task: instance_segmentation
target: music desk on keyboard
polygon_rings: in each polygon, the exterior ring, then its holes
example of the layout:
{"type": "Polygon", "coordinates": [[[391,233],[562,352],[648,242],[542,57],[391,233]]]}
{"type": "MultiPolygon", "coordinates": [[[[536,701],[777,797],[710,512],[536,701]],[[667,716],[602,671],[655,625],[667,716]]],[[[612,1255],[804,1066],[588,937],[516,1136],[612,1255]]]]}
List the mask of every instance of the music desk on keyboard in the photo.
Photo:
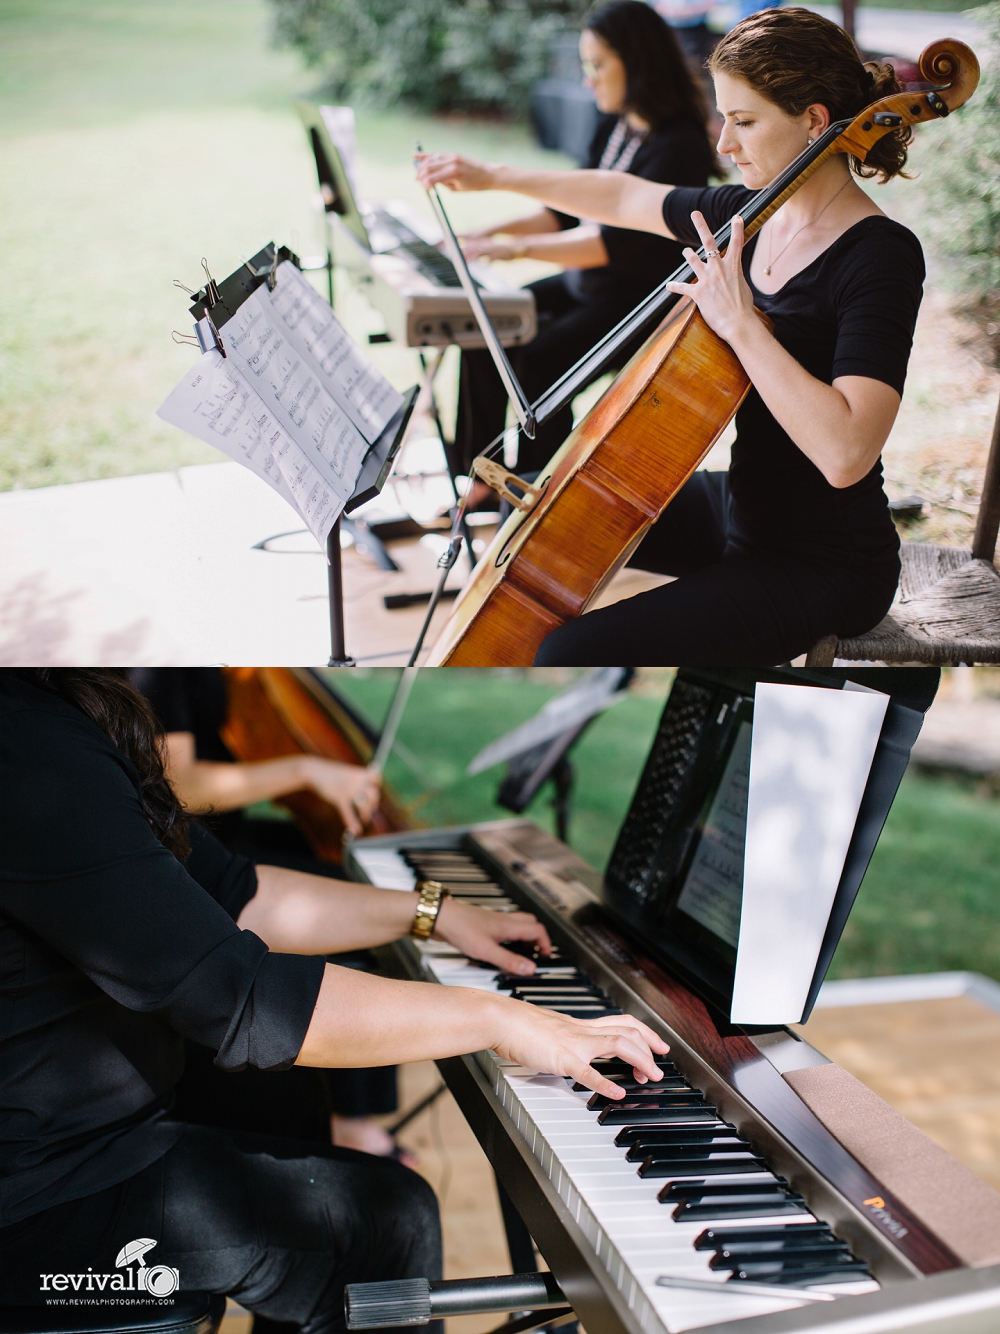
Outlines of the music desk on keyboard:
{"type": "MultiPolygon", "coordinates": [[[[327,216],[336,236],[336,261],[346,267],[364,292],[369,303],[383,315],[389,336],[404,346],[417,347],[457,345],[466,349],[486,347],[469,303],[449,261],[436,253],[438,261],[433,271],[400,248],[387,253],[367,248],[333,212],[327,216]]],[[[483,302],[502,344],[508,347],[530,342],[537,329],[534,295],[525,289],[509,287],[487,264],[472,264],[471,269],[480,286],[483,302]]],[[[394,201],[395,212],[403,214],[410,231],[430,237],[430,230],[419,216],[394,201]]]]}
{"type": "MultiPolygon", "coordinates": [[[[785,1029],[751,1036],[716,1022],[699,998],[648,960],[601,916],[595,887],[601,878],[566,846],[527,820],[504,820],[481,825],[387,836],[353,842],[344,863],[353,878],[404,891],[432,869],[460,896],[502,911],[524,906],[543,920],[559,953],[548,980],[532,992],[530,978],[519,997],[584,1015],[626,1010],[659,1031],[671,1045],[669,1087],[650,1106],[638,1092],[609,1110],[589,1109],[590,1091],[574,1091],[571,1081],[515,1067],[489,1052],[440,1061],[440,1071],[588,1334],[667,1334],[696,1327],[721,1331],[843,1330],[844,1334],[910,1329],[930,1334],[972,1334],[1000,1329],[1000,1265],[970,1269],[940,1238],[849,1153],[793,1091],[782,1074],[829,1062],[785,1029]],[[740,1292],[736,1278],[716,1293],[656,1285],[661,1274],[722,1282],[729,1276],[774,1284],[772,1297],[740,1292]],[[802,1305],[791,1287],[797,1266],[807,1266],[811,1291],[834,1294],[837,1299],[802,1305]]],[[[440,983],[509,990],[514,984],[436,942],[403,941],[393,948],[408,976],[440,983]]]]}

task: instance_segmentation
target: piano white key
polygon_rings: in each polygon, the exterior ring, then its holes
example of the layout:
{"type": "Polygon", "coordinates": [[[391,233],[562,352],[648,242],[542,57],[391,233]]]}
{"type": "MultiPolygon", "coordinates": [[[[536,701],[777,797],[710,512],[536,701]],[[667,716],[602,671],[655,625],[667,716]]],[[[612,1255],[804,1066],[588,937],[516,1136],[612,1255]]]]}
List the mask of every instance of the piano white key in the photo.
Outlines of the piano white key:
{"type": "Polygon", "coordinates": [[[416,887],[416,876],[397,850],[385,847],[367,848],[360,844],[352,846],[352,855],[373,885],[383,888],[411,891],[416,887]]]}
{"type": "MultiPolygon", "coordinates": [[[[659,1204],[656,1197],[666,1179],[641,1178],[614,1141],[620,1127],[598,1125],[596,1114],[585,1107],[591,1092],[574,1093],[570,1079],[526,1071],[487,1052],[477,1057],[505,1107],[568,1208],[582,1227],[647,1334],[674,1334],[700,1326],[787,1310],[802,1304],[790,1289],[774,1288],[774,1297],[742,1296],[728,1288],[719,1293],[657,1287],[655,1278],[667,1272],[724,1283],[726,1274],[708,1269],[713,1252],[694,1250],[695,1238],[708,1226],[774,1226],[774,1216],[703,1219],[686,1223],[673,1220],[671,1206],[659,1204]]],[[[441,983],[496,990],[495,974],[459,958],[424,955],[425,968],[441,983]]],[[[878,1284],[868,1281],[815,1287],[842,1295],[877,1290],[878,1284]]],[[[769,1171],[710,1178],[713,1183],[775,1180],[769,1171]]],[[[781,1222],[813,1222],[809,1213],[782,1218],[781,1222]]]]}
{"type": "MultiPolygon", "coordinates": [[[[660,1205],[656,1198],[666,1179],[638,1178],[637,1167],[614,1142],[620,1127],[598,1125],[596,1114],[585,1109],[590,1092],[572,1093],[571,1082],[524,1069],[489,1053],[480,1053],[478,1059],[506,1110],[637,1319],[644,1334],[672,1334],[694,1328],[790,1310],[801,1304],[794,1291],[777,1287],[762,1297],[741,1294],[737,1284],[726,1284],[726,1273],[707,1268],[714,1252],[694,1250],[694,1241],[707,1227],[788,1227],[816,1221],[811,1214],[728,1218],[723,1215],[692,1221],[674,1221],[672,1204],[660,1205]],[[719,1286],[719,1293],[657,1287],[656,1278],[667,1273],[707,1280],[719,1286]]],[[[455,955],[443,942],[430,942],[420,947],[427,976],[446,984],[497,990],[495,974],[455,955]]],[[[371,882],[412,891],[416,875],[394,848],[367,849],[356,846],[354,856],[371,882]]],[[[813,1285],[836,1296],[878,1290],[877,1282],[813,1285]]],[[[570,959],[558,961],[567,977],[576,976],[570,959]]],[[[771,1174],[742,1175],[742,1180],[773,1180],[771,1174]]],[[[713,1177],[712,1185],[723,1185],[730,1177],[713,1177]]],[[[718,1123],[699,1122],[699,1128],[718,1128],[718,1123]]]]}

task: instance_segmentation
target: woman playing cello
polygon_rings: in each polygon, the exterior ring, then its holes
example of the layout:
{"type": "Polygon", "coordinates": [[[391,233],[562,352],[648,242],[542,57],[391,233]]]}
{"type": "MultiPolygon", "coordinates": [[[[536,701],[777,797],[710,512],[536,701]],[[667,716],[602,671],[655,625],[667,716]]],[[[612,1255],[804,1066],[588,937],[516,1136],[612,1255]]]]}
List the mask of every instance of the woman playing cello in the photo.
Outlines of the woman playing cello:
{"type": "Polygon", "coordinates": [[[705,261],[684,250],[698,281],[672,287],[695,300],[708,326],[734,350],[754,386],[736,417],[738,431],[729,474],[696,472],[638,547],[630,564],[677,578],[670,584],[566,623],[548,635],[535,658],[539,664],[772,664],[794,658],[829,633],[845,637],[866,632],[888,611],[899,576],[899,546],[882,488],[881,451],[898,411],[925,270],[917,237],[885,216],[853,177],[893,178],[904,169],[909,130],[886,134],[862,163],[839,155],[826,160],[743,247],[739,220],[725,256],[715,247],[714,234],[837,118],[852,116],[876,99],[900,88],[891,66],[862,63],[852,42],[836,25],[802,8],[764,10],[739,23],[720,44],[709,62],[724,126],[718,145],[742,175],[743,185],[701,189],[665,186],[603,172],[530,172],[447,157],[423,161],[420,179],[458,189],[506,188],[599,220],[708,247],[705,261]]]}
{"type": "MultiPolygon", "coordinates": [[[[656,12],[640,0],[608,0],[587,14],[579,43],[585,84],[592,89],[601,116],[590,148],[589,166],[652,181],[704,186],[717,167],[707,128],[707,108],[700,88],[690,74],[673,33],[656,12]]],[[[505,260],[523,257],[565,265],[564,272],[530,283],[539,317],[539,332],[530,344],[512,353],[525,390],[532,399],[568,368],[681,263],[677,242],[604,226],[547,207],[531,215],[465,235],[462,246],[469,257],[505,260]]],[[[462,472],[505,426],[506,396],[487,350],[463,351],[455,444],[462,472]]],[[[568,406],[541,427],[534,441],[521,440],[517,467],[522,473],[539,470],[572,428],[572,411],[568,406]]]]}

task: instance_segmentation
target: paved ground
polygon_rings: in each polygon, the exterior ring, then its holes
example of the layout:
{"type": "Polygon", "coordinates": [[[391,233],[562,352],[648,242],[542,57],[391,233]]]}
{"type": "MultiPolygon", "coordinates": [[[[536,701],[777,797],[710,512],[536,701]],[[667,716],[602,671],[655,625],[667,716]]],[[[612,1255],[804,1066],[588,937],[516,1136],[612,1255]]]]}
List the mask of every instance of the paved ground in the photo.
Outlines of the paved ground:
{"type": "MultiPolygon", "coordinates": [[[[302,528],[301,520],[282,500],[238,464],[224,463],[151,474],[0,494],[0,665],[297,665],[326,663],[330,652],[326,561],[313,538],[301,532],[265,551],[256,548],[265,539],[302,528]]],[[[382,601],[384,594],[431,590],[445,538],[430,536],[391,545],[399,572],[385,572],[350,547],[343,551],[347,647],[360,664],[404,666],[423,622],[426,606],[387,612],[382,601]]],[[[663,582],[657,576],[624,571],[600,599],[602,605],[663,582]]],[[[452,604],[440,605],[426,642],[432,644],[452,604]]],[[[451,578],[457,587],[467,577],[470,566],[463,555],[451,578]]]]}

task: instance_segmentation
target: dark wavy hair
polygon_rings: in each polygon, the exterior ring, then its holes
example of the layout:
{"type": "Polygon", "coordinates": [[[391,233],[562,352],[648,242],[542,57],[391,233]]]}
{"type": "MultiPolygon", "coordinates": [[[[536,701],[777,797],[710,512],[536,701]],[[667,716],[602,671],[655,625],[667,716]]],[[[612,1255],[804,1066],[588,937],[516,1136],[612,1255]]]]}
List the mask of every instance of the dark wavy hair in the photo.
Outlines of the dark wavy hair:
{"type": "MultiPolygon", "coordinates": [[[[863,62],[853,40],[835,23],[801,7],[781,7],[758,11],[737,24],[718,44],[707,63],[711,74],[721,71],[740,78],[788,114],[796,117],[812,104],[826,105],[832,120],[853,117],[873,102],[903,89],[892,65],[873,61],[863,62]]],[[[878,177],[880,184],[903,173],[913,130],[902,127],[881,137],[864,160],[851,156],[851,169],[860,177],[878,177]]]]}
{"type": "Polygon", "coordinates": [[[582,22],[583,29],[593,32],[615,51],[625,65],[627,84],[624,110],[639,115],[655,129],[673,120],[684,119],[694,122],[708,134],[708,109],[702,90],[690,71],[672,30],[656,11],[641,0],[607,0],[590,11],[582,22]]]}
{"type": "Polygon", "coordinates": [[[130,683],[126,668],[17,668],[11,670],[19,677],[61,698],[78,709],[104,732],[115,746],[132,762],[140,778],[143,812],[158,840],[179,859],[185,860],[190,852],[188,817],[165,776],[162,728],[149,703],[130,683]]]}

